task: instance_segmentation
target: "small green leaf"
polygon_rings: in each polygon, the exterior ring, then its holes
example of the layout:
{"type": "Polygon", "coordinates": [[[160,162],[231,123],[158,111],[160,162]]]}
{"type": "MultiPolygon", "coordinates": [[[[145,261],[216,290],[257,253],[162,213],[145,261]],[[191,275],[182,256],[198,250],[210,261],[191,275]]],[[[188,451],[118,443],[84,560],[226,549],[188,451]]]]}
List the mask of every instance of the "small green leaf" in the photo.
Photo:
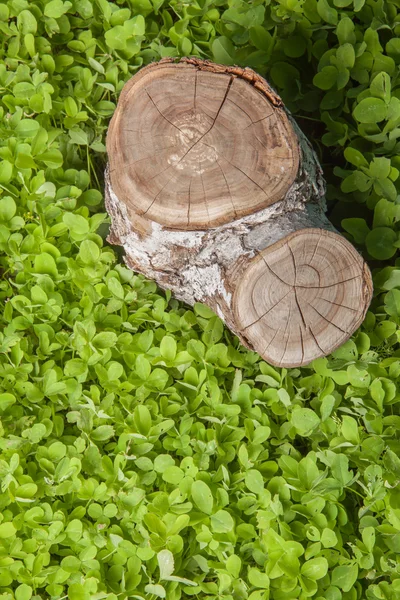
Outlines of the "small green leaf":
{"type": "Polygon", "coordinates": [[[356,106],[353,112],[354,117],[359,123],[372,124],[379,123],[384,120],[387,116],[387,108],[385,102],[379,98],[369,97],[361,100],[356,106]]]}
{"type": "Polygon", "coordinates": [[[223,510],[219,510],[218,512],[211,516],[211,529],[216,533],[226,533],[234,529],[234,521],[231,515],[227,511],[223,510]]]}
{"type": "Polygon", "coordinates": [[[0,539],[5,539],[14,536],[17,531],[12,522],[5,522],[0,524],[0,539]]]}
{"type": "Polygon", "coordinates": [[[25,584],[21,584],[16,588],[15,593],[15,599],[18,600],[30,600],[32,596],[33,590],[29,585],[25,584]]]}
{"type": "Polygon", "coordinates": [[[213,509],[213,497],[210,489],[206,483],[201,480],[197,480],[193,482],[191,489],[191,495],[194,502],[197,507],[203,512],[207,514],[211,514],[213,509]]]}
{"type": "Polygon", "coordinates": [[[68,599],[71,600],[90,600],[90,596],[89,592],[85,589],[83,585],[79,583],[72,583],[68,588],[68,599]]]}
{"type": "Polygon", "coordinates": [[[162,580],[167,578],[174,573],[174,557],[172,553],[167,548],[157,553],[157,559],[159,567],[160,573],[160,579],[162,580]]]}
{"type": "Polygon", "coordinates": [[[351,565],[344,565],[335,567],[332,573],[332,585],[333,585],[339,588],[344,592],[349,592],[353,587],[358,575],[358,567],[355,563],[351,565]]]}
{"type": "Polygon", "coordinates": [[[69,212],[65,212],[63,216],[63,221],[71,231],[75,234],[79,235],[83,235],[89,232],[89,223],[87,219],[80,215],[69,212]]]}
{"type": "Polygon", "coordinates": [[[291,423],[295,428],[298,434],[302,436],[306,436],[310,434],[319,424],[320,420],[317,414],[312,410],[308,408],[300,408],[296,407],[293,411],[291,418],[291,423]]]}
{"type": "Polygon", "coordinates": [[[35,257],[34,266],[34,272],[40,274],[47,274],[55,278],[58,276],[58,272],[56,264],[54,258],[49,253],[44,252],[35,257]]]}
{"type": "Polygon", "coordinates": [[[261,494],[264,490],[264,482],[263,478],[261,474],[258,470],[252,469],[247,471],[245,477],[245,483],[247,488],[254,493],[261,494]]]}
{"type": "Polygon", "coordinates": [[[397,235],[393,230],[387,227],[378,227],[374,229],[367,235],[365,240],[368,252],[374,258],[381,260],[386,260],[394,256],[397,250],[396,246],[394,245],[397,240],[397,235]]]}
{"type": "Polygon", "coordinates": [[[177,349],[177,345],[175,340],[172,336],[165,335],[161,341],[160,348],[161,356],[166,360],[170,362],[174,360],[176,356],[177,349]]]}
{"type": "Polygon", "coordinates": [[[314,581],[321,579],[325,576],[328,571],[328,562],[326,558],[322,557],[318,557],[309,560],[302,565],[301,570],[301,574],[310,579],[314,581]]]}

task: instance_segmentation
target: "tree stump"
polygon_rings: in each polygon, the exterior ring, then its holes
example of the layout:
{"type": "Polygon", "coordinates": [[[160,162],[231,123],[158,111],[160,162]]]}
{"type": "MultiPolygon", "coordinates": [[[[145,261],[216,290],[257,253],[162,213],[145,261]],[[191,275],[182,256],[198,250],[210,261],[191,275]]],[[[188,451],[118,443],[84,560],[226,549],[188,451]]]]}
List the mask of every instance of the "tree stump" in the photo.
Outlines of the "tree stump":
{"type": "Polygon", "coordinates": [[[148,65],[127,82],[123,89],[107,135],[106,206],[112,220],[109,242],[123,246],[127,265],[152,279],[186,303],[204,302],[217,313],[248,348],[255,350],[270,364],[287,367],[304,365],[331,352],[349,338],[363,320],[371,299],[372,285],[369,269],[354,247],[334,229],[325,216],[325,188],[321,170],[314,152],[277,95],[262,78],[250,69],[224,66],[187,57],[178,62],[170,58],[148,65]]]}

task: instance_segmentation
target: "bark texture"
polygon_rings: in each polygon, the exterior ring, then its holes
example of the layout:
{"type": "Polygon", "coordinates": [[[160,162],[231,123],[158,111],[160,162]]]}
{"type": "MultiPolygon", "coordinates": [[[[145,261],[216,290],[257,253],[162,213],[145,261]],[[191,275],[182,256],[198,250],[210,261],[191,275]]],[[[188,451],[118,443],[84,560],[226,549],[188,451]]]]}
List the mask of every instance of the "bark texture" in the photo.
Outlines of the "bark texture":
{"type": "Polygon", "coordinates": [[[113,221],[108,241],[124,246],[128,266],[152,279],[187,303],[204,302],[218,314],[245,345],[259,352],[267,361],[279,366],[299,366],[330,352],[346,340],[361,323],[370,302],[372,290],[370,272],[360,256],[347,240],[337,234],[325,215],[325,187],[320,166],[310,145],[275,93],[262,78],[251,70],[223,66],[195,59],[184,59],[178,63],[168,59],[145,67],[124,86],[107,138],[109,165],[106,172],[106,207],[113,221]]]}

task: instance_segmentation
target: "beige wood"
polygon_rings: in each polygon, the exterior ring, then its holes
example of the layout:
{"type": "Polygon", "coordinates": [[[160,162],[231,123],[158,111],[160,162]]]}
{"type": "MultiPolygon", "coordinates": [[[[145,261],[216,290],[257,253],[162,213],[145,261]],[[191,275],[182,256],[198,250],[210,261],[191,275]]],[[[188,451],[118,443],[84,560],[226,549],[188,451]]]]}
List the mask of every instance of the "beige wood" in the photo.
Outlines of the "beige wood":
{"type": "Polygon", "coordinates": [[[178,229],[203,229],[219,225],[269,206],[284,196],[297,175],[299,159],[298,140],[284,110],[248,81],[236,74],[237,70],[227,67],[220,72],[201,69],[204,64],[195,61],[176,64],[169,63],[144,69],[131,80],[116,109],[107,138],[107,147],[110,161],[109,170],[111,184],[118,197],[135,212],[166,226],[178,229]]]}
{"type": "Polygon", "coordinates": [[[306,229],[295,232],[262,251],[248,266],[236,289],[233,303],[237,326],[253,347],[272,364],[283,366],[294,366],[308,363],[319,356],[328,354],[346,341],[363,320],[370,300],[372,288],[370,275],[363,260],[350,243],[341,236],[321,229],[306,229]]]}
{"type": "Polygon", "coordinates": [[[262,78],[251,70],[224,66],[196,59],[166,59],[145,67],[124,85],[107,137],[108,163],[105,189],[106,207],[112,219],[109,242],[124,246],[126,263],[187,303],[204,302],[216,312],[247,347],[257,351],[267,362],[285,367],[306,365],[314,359],[328,354],[349,338],[361,323],[372,297],[371,274],[363,259],[349,242],[337,233],[325,216],[325,187],[320,166],[314,152],[279,98],[262,78]]]}

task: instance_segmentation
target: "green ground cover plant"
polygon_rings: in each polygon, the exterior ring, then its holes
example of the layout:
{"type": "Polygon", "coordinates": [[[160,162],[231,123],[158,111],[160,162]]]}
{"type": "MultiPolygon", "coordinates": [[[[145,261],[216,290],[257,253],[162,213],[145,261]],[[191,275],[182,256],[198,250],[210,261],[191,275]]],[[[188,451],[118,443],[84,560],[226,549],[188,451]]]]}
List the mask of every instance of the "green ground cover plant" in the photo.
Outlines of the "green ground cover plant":
{"type": "Polygon", "coordinates": [[[400,425],[398,384],[400,377],[400,270],[396,257],[399,245],[400,99],[400,5],[398,0],[256,0],[252,1],[75,0],[11,0],[0,2],[0,324],[0,598],[4,600],[57,599],[84,600],[153,599],[254,600],[398,600],[400,596],[400,425]],[[330,217],[368,259],[374,274],[374,299],[360,332],[331,356],[301,369],[275,369],[241,347],[216,316],[201,304],[190,310],[123,265],[119,251],[106,244],[108,218],[103,209],[102,186],[107,125],[124,82],[143,65],[162,57],[192,55],[224,63],[250,66],[269,78],[315,146],[327,177],[330,217]]]}

